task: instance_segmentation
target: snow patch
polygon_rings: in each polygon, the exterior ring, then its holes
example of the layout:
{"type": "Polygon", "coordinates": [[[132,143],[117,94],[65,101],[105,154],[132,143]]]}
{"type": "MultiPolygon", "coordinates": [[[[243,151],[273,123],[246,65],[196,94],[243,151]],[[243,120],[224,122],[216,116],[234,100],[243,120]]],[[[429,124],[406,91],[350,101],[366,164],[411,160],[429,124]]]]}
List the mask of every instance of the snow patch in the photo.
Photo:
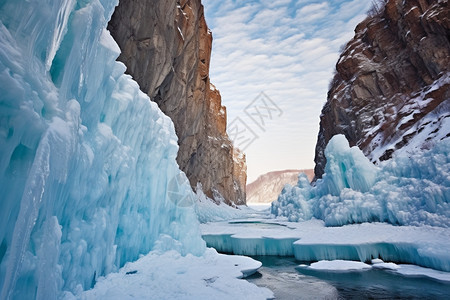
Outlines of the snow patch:
{"type": "Polygon", "coordinates": [[[329,261],[321,260],[323,261],[316,262],[311,264],[308,268],[318,270],[341,271],[367,270],[372,268],[371,267],[371,266],[362,262],[353,261],[337,260],[329,261]]]}

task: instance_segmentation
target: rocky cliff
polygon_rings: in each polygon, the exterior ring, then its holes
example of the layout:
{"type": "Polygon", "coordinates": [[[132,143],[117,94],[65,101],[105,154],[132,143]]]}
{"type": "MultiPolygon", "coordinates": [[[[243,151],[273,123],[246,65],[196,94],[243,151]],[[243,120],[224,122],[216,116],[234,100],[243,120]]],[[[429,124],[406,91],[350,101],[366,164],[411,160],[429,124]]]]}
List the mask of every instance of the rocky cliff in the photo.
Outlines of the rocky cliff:
{"type": "Polygon", "coordinates": [[[433,141],[450,137],[450,125],[450,12],[447,0],[389,0],[383,1],[371,11],[371,15],[356,27],[354,37],[345,47],[336,65],[336,73],[330,85],[327,101],[322,110],[319,135],[316,147],[315,174],[318,179],[322,176],[325,164],[324,150],[329,140],[336,134],[344,134],[352,146],[357,145],[375,163],[392,157],[394,152],[414,148],[432,148],[433,141]]]}
{"type": "Polygon", "coordinates": [[[312,169],[306,170],[287,170],[270,172],[260,176],[253,182],[247,185],[247,203],[269,203],[277,199],[285,185],[289,184],[294,186],[297,185],[299,173],[305,173],[310,181],[314,178],[314,173],[312,169]]]}
{"type": "Polygon", "coordinates": [[[200,182],[206,195],[217,200],[223,197],[228,204],[245,204],[246,167],[245,156],[233,147],[226,133],[226,108],[221,105],[220,92],[210,83],[209,69],[212,41],[212,36],[205,21],[203,7],[200,0],[155,0],[151,1],[121,0],[109,24],[108,28],[121,49],[122,53],[119,58],[127,67],[127,72],[139,83],[141,90],[148,94],[159,106],[163,112],[173,120],[179,141],[178,163],[189,179],[193,188],[200,182]]]}

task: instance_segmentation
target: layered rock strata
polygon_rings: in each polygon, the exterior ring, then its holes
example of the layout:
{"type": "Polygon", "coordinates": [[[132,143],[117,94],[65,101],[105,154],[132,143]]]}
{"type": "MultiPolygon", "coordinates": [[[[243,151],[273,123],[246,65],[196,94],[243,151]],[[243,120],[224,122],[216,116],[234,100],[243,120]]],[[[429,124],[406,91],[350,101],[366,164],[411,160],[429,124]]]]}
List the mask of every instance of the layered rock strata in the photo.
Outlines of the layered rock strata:
{"type": "Polygon", "coordinates": [[[347,44],[336,65],[336,73],[331,83],[327,101],[322,111],[315,160],[316,164],[315,171],[316,178],[321,178],[325,164],[324,150],[329,140],[336,134],[344,134],[352,146],[357,145],[374,163],[391,158],[394,152],[414,148],[431,148],[434,141],[450,137],[450,125],[450,12],[447,0],[389,0],[373,10],[371,15],[356,27],[354,38],[347,44]]]}
{"type": "Polygon", "coordinates": [[[178,138],[179,149],[177,161],[181,168],[186,174],[194,189],[199,181],[206,195],[217,200],[224,199],[227,204],[245,204],[246,167],[244,155],[234,148],[226,133],[226,108],[221,105],[221,97],[219,91],[210,83],[209,68],[212,43],[212,36],[205,21],[203,7],[200,0],[155,0],[151,1],[121,0],[109,24],[108,28],[122,51],[119,58],[127,67],[127,72],[139,83],[141,90],[150,96],[169,117],[173,120],[178,138]]]}

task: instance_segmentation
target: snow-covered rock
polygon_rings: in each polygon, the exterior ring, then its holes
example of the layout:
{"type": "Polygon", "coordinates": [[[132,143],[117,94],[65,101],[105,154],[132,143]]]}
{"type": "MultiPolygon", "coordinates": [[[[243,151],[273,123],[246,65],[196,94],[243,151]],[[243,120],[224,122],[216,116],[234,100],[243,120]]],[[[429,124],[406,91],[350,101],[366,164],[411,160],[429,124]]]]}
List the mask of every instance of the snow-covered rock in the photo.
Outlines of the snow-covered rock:
{"type": "Polygon", "coordinates": [[[371,15],[356,27],[354,37],[345,47],[336,65],[336,73],[330,85],[327,101],[322,110],[315,160],[316,164],[315,175],[320,179],[325,171],[326,159],[324,152],[329,140],[336,134],[344,134],[352,146],[358,146],[371,161],[377,163],[391,158],[394,152],[407,152],[419,149],[431,149],[436,142],[450,137],[450,49],[448,16],[450,12],[447,1],[428,1],[414,0],[408,1],[388,0],[375,14],[371,15]]]}

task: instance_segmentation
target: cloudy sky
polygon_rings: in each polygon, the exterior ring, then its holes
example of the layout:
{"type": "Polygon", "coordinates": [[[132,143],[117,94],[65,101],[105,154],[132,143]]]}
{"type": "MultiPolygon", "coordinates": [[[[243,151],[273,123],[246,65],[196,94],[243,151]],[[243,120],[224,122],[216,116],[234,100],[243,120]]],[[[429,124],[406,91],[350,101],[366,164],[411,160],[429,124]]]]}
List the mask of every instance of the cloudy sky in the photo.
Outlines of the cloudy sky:
{"type": "Polygon", "coordinates": [[[318,132],[320,111],[326,100],[326,94],[338,56],[340,47],[353,37],[355,26],[364,19],[371,2],[367,0],[336,0],[332,1],[286,0],[203,0],[207,24],[213,33],[213,45],[210,75],[211,81],[221,92],[223,104],[227,107],[228,133],[238,147],[243,148],[247,156],[248,176],[249,183],[262,174],[270,171],[286,169],[302,169],[314,167],[314,150],[318,132]]]}

